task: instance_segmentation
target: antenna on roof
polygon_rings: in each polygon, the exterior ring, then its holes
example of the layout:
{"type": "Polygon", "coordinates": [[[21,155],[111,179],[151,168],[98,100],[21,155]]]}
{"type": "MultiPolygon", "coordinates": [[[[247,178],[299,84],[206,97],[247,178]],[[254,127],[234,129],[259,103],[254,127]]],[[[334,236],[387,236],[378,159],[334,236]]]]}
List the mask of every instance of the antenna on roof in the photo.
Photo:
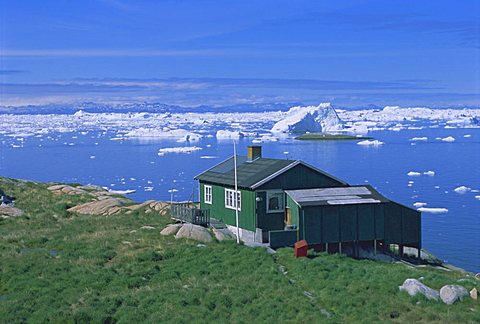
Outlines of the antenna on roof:
{"type": "Polygon", "coordinates": [[[233,140],[234,154],[234,174],[235,192],[233,196],[234,200],[235,211],[236,223],[236,230],[237,244],[241,243],[240,242],[239,225],[238,204],[239,198],[238,192],[237,173],[237,164],[236,145],[235,140],[233,140]]]}

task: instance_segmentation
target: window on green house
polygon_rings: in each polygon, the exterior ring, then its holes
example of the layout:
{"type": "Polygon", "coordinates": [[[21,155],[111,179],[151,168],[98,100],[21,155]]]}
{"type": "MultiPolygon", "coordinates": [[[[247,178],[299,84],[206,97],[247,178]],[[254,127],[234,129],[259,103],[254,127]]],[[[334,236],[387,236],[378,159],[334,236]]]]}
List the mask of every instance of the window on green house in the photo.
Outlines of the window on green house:
{"type": "Polygon", "coordinates": [[[208,204],[212,204],[212,187],[210,186],[205,185],[204,188],[204,202],[208,204]]]}
{"type": "Polygon", "coordinates": [[[238,210],[241,210],[241,193],[239,190],[235,195],[235,191],[230,189],[225,189],[225,207],[231,209],[235,209],[235,202],[238,207],[238,210]]]}
{"type": "Polygon", "coordinates": [[[269,191],[271,192],[267,192],[267,212],[270,213],[276,212],[280,212],[284,210],[284,195],[283,191],[269,191]]]}

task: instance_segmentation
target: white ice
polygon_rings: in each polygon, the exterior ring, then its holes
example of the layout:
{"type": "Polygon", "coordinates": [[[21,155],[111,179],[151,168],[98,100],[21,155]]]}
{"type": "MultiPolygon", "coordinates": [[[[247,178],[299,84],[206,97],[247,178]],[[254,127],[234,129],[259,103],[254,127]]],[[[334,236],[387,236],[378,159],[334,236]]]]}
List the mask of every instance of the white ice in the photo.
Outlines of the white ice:
{"type": "Polygon", "coordinates": [[[414,171],[410,171],[406,174],[411,177],[420,176],[421,174],[420,172],[414,171]]]}
{"type": "Polygon", "coordinates": [[[357,145],[368,146],[379,146],[384,144],[385,143],[377,140],[365,140],[357,143],[357,145]]]}
{"type": "Polygon", "coordinates": [[[447,136],[449,137],[441,138],[440,139],[441,141],[446,142],[454,142],[455,140],[455,138],[451,136],[447,136]]]}
{"type": "Polygon", "coordinates": [[[241,132],[237,131],[219,130],[218,130],[216,134],[216,138],[221,140],[230,139],[239,139],[245,137],[245,135],[241,132]]]}
{"type": "Polygon", "coordinates": [[[419,208],[423,207],[427,205],[427,203],[421,202],[415,202],[413,205],[414,207],[419,208]]]}
{"type": "Polygon", "coordinates": [[[288,112],[284,113],[284,117],[271,128],[271,133],[295,133],[316,132],[318,133],[336,131],[343,129],[344,122],[339,117],[337,113],[330,103],[323,103],[317,106],[298,106],[290,108],[288,112]]]}
{"type": "Polygon", "coordinates": [[[202,148],[200,147],[195,146],[191,147],[175,147],[165,148],[159,149],[158,154],[160,156],[162,156],[169,153],[184,153],[189,154],[196,151],[202,150],[202,148]]]}
{"type": "Polygon", "coordinates": [[[471,188],[464,186],[460,186],[454,189],[454,190],[456,193],[463,194],[471,191],[471,188]]]}
{"type": "Polygon", "coordinates": [[[427,141],[428,139],[428,137],[414,137],[409,140],[411,141],[427,141]]]}
{"type": "Polygon", "coordinates": [[[438,214],[447,213],[448,211],[448,209],[446,208],[433,208],[421,207],[417,209],[418,211],[426,213],[438,214]]]}

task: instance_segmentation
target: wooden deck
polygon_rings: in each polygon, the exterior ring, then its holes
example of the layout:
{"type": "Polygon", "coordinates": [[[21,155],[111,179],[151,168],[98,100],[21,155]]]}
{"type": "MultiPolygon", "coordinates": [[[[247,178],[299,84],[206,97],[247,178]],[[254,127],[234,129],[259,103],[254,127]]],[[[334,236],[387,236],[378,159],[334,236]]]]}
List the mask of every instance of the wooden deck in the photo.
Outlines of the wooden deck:
{"type": "Polygon", "coordinates": [[[171,207],[171,218],[178,221],[185,222],[208,227],[210,224],[210,209],[203,209],[194,207],[192,204],[186,203],[174,203],[171,207]]]}

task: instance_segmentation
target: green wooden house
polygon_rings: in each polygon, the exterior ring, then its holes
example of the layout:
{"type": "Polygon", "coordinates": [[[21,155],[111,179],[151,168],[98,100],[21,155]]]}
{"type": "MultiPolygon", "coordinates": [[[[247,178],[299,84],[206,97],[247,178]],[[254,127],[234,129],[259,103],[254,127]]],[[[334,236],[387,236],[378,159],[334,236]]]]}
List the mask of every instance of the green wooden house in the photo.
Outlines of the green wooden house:
{"type": "MultiPolygon", "coordinates": [[[[247,156],[237,156],[237,169],[239,224],[242,239],[268,242],[268,232],[274,230],[283,230],[285,226],[285,207],[286,201],[285,190],[334,187],[344,187],[348,184],[320,170],[301,161],[263,158],[260,146],[249,146],[247,156]]],[[[200,204],[202,209],[209,209],[211,217],[221,220],[228,226],[235,226],[234,159],[232,157],[195,177],[200,182],[200,204]]]]}
{"type": "Polygon", "coordinates": [[[236,232],[235,201],[238,205],[240,235],[243,241],[269,242],[272,247],[289,246],[298,240],[305,239],[310,244],[336,245],[338,250],[342,248],[342,241],[346,248],[350,243],[369,242],[373,243],[394,244],[420,247],[421,237],[421,224],[419,212],[389,200],[381,195],[372,186],[351,186],[345,182],[302,161],[262,158],[261,146],[249,146],[247,156],[237,156],[237,176],[238,194],[235,194],[234,167],[234,157],[230,158],[195,177],[200,183],[200,208],[209,210],[210,216],[223,222],[234,232],[236,232]]]}

